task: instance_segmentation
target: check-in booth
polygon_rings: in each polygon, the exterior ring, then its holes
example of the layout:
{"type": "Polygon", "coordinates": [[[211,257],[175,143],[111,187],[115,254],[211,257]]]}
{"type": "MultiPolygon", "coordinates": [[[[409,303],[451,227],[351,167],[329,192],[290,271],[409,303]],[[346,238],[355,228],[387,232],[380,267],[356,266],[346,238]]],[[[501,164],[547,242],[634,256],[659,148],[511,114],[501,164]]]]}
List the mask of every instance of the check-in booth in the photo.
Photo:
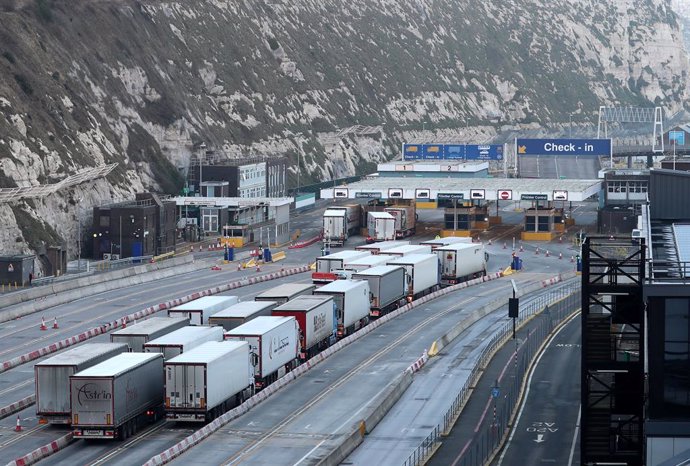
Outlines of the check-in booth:
{"type": "Polygon", "coordinates": [[[521,236],[523,240],[530,241],[538,240],[545,241],[549,241],[555,237],[556,231],[555,224],[557,216],[559,225],[562,212],[557,215],[557,209],[547,206],[538,206],[525,209],[525,219],[524,230],[521,236]]]}
{"type": "Polygon", "coordinates": [[[488,212],[486,205],[477,205],[470,201],[465,201],[454,199],[439,199],[438,203],[444,207],[444,228],[441,233],[441,237],[454,236],[465,237],[472,236],[480,231],[486,230],[489,226],[488,212]]]}

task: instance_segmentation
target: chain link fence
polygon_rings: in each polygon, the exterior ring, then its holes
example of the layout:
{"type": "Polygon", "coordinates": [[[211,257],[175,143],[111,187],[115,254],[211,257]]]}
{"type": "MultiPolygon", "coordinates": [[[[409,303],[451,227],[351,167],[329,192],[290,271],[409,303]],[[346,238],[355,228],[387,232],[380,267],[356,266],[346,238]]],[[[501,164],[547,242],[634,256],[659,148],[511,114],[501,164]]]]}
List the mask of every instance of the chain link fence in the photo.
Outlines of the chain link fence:
{"type": "MultiPolygon", "coordinates": [[[[515,327],[520,329],[529,319],[538,318],[535,326],[531,327],[520,348],[515,354],[514,378],[500,387],[500,395],[494,398],[493,413],[475,434],[468,448],[462,451],[457,466],[479,466],[484,464],[500,446],[502,437],[508,433],[508,424],[513,413],[517,407],[520,389],[529,369],[530,363],[541,346],[551,333],[555,327],[580,307],[580,287],[579,278],[538,296],[529,302],[521,303],[519,315],[515,327]]],[[[404,463],[403,466],[416,466],[424,464],[441,444],[443,437],[450,432],[473,391],[469,388],[474,386],[494,355],[512,336],[512,321],[509,321],[495,333],[480,355],[467,380],[443,417],[430,433],[404,463]]]]}

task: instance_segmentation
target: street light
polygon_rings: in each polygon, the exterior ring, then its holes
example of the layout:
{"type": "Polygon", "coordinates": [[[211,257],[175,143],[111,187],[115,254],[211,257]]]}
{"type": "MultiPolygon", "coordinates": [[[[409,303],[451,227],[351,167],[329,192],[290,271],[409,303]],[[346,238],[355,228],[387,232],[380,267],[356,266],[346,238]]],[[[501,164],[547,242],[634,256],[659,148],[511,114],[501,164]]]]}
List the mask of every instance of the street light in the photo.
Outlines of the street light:
{"type": "Polygon", "coordinates": [[[76,202],[77,202],[77,209],[78,231],[78,239],[77,237],[78,243],[78,273],[80,273],[81,269],[81,221],[80,214],[81,206],[80,204],[84,197],[80,197],[76,202]]]}
{"type": "Polygon", "coordinates": [[[200,151],[199,164],[199,195],[202,196],[202,190],[201,186],[202,180],[202,176],[203,162],[205,158],[205,156],[206,146],[204,142],[202,142],[199,147],[200,151]]]}

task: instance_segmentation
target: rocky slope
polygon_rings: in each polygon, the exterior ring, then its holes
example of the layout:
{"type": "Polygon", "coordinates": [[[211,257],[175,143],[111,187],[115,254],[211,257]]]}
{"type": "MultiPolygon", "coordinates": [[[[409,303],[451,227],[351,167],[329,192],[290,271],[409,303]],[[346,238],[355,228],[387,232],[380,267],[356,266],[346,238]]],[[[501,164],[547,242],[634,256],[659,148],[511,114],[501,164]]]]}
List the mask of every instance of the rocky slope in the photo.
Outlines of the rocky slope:
{"type": "Polygon", "coordinates": [[[478,0],[350,0],[211,0],[191,2],[144,0],[5,0],[0,4],[0,120],[0,187],[27,186],[54,181],[84,166],[118,162],[118,168],[110,176],[45,199],[0,206],[0,245],[6,253],[27,251],[43,241],[74,240],[78,216],[87,219],[90,206],[127,198],[136,190],[178,191],[191,154],[201,141],[214,151],[232,156],[284,154],[302,162],[302,184],[370,170],[376,162],[397,155],[401,141],[417,139],[450,139],[480,143],[494,135],[499,125],[532,125],[568,120],[569,113],[593,114],[601,104],[661,105],[674,114],[686,98],[688,67],[676,18],[663,0],[528,0],[497,2],[478,0]]]}

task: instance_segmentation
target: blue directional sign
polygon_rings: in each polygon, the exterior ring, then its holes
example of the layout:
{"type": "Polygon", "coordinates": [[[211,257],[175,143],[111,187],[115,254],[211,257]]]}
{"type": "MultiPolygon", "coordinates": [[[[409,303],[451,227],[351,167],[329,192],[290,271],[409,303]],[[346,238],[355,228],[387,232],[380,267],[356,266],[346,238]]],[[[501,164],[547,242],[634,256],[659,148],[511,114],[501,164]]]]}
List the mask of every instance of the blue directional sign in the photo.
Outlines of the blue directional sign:
{"type": "Polygon", "coordinates": [[[503,160],[503,145],[468,145],[465,146],[465,160],[503,160]]]}
{"type": "Polygon", "coordinates": [[[685,145],[685,132],[683,131],[669,131],[668,136],[669,134],[669,142],[673,144],[674,140],[676,145],[685,145]]]}
{"type": "Polygon", "coordinates": [[[403,155],[405,160],[412,160],[419,159],[423,158],[423,146],[420,144],[403,144],[403,155]]]}
{"type": "Polygon", "coordinates": [[[443,159],[443,154],[444,146],[441,144],[423,144],[423,159],[443,159]]]}
{"type": "Polygon", "coordinates": [[[495,386],[493,387],[492,388],[492,397],[494,398],[498,398],[500,394],[500,388],[495,386]]]}
{"type": "Polygon", "coordinates": [[[611,154],[611,139],[526,139],[517,139],[517,155],[605,155],[607,156],[611,154]]]}
{"type": "Polygon", "coordinates": [[[448,144],[444,146],[444,159],[464,159],[465,155],[465,145],[459,144],[448,144]]]}

